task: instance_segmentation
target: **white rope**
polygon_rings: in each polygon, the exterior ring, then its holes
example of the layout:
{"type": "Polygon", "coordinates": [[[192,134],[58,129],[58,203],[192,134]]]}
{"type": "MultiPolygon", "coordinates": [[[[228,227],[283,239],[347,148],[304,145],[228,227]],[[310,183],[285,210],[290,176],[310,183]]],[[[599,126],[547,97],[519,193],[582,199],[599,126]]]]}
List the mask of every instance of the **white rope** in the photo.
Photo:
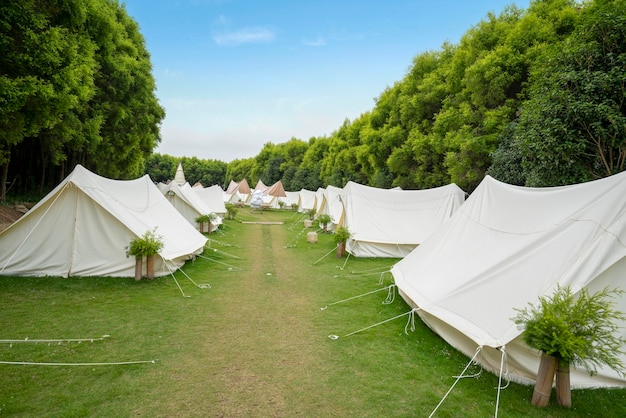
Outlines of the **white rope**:
{"type": "Polygon", "coordinates": [[[170,275],[171,275],[175,283],[179,289],[183,297],[192,297],[190,296],[185,294],[182,288],[178,282],[174,274],[174,272],[170,267],[164,259],[164,264],[168,269],[170,271],[170,275]]]}
{"type": "Polygon", "coordinates": [[[101,337],[92,338],[68,339],[30,339],[27,337],[24,339],[8,339],[0,340],[0,344],[10,344],[11,348],[14,343],[32,343],[36,344],[41,343],[49,343],[47,344],[56,343],[60,344],[63,343],[79,342],[77,343],[86,342],[102,341],[105,339],[110,337],[109,335],[105,335],[101,337]]]}
{"type": "Polygon", "coordinates": [[[230,269],[228,270],[238,270],[242,271],[245,269],[228,264],[212,258],[200,255],[197,257],[200,257],[226,266],[230,269]]]}
{"type": "Polygon", "coordinates": [[[292,248],[297,246],[299,239],[301,235],[307,228],[305,227],[298,233],[292,242],[295,241],[295,243],[293,244],[288,244],[283,248],[292,248]]]}
{"type": "Polygon", "coordinates": [[[348,251],[346,259],[342,267],[340,267],[340,270],[344,270],[346,263],[347,265],[348,259],[349,259],[351,254],[348,251]]]}
{"type": "Polygon", "coordinates": [[[501,355],[501,359],[499,376],[498,383],[497,394],[495,412],[494,418],[498,417],[499,404],[502,385],[501,384],[502,380],[503,368],[504,366],[506,353],[505,346],[500,347],[501,355]]]}
{"type": "Polygon", "coordinates": [[[384,276],[387,272],[388,273],[392,276],[391,277],[393,281],[393,275],[392,275],[390,270],[387,270],[382,272],[381,271],[379,280],[378,284],[381,285],[383,285],[384,281],[384,276]]]}
{"type": "Polygon", "coordinates": [[[313,265],[315,265],[320,261],[327,257],[329,255],[330,255],[334,250],[335,252],[337,247],[336,247],[332,249],[322,257],[313,263],[313,265]]]}
{"type": "Polygon", "coordinates": [[[211,288],[210,284],[206,283],[207,284],[202,284],[198,285],[190,276],[186,274],[182,268],[177,269],[190,281],[197,287],[201,289],[211,288]]]}
{"type": "Polygon", "coordinates": [[[389,270],[389,267],[385,266],[379,266],[381,267],[377,267],[365,270],[359,271],[351,271],[352,274],[372,273],[377,274],[379,273],[381,269],[385,269],[384,273],[385,272],[389,270]]]}
{"type": "Polygon", "coordinates": [[[418,307],[417,309],[413,309],[410,314],[406,325],[405,326],[405,334],[408,335],[408,331],[406,330],[410,329],[412,333],[413,332],[415,331],[415,314],[419,309],[418,307]]]}
{"type": "MultiPolygon", "coordinates": [[[[331,303],[319,309],[322,310],[326,310],[329,306],[341,303],[355,299],[375,293],[385,290],[389,289],[390,286],[387,287],[375,290],[362,294],[345,299],[331,303]]],[[[394,286],[396,285],[391,285],[394,286]]]]}
{"type": "Polygon", "coordinates": [[[204,248],[207,249],[211,250],[215,253],[219,253],[236,259],[240,259],[242,258],[238,256],[224,251],[216,248],[206,247],[204,248]]]}
{"type": "Polygon", "coordinates": [[[451,392],[455,386],[463,376],[465,372],[470,366],[473,363],[480,352],[482,347],[480,345],[476,350],[475,354],[472,358],[468,363],[462,372],[457,378],[453,384],[449,389],[429,416],[429,418],[431,418],[442,404],[447,397],[451,392]]]}
{"type": "MultiPolygon", "coordinates": [[[[401,317],[408,315],[414,315],[415,310],[417,309],[412,309],[412,310],[389,319],[380,322],[364,328],[358,330],[345,335],[343,337],[347,337],[355,334],[372,328],[386,323],[401,317]]],[[[335,340],[339,339],[339,336],[332,334],[328,338],[335,340]]],[[[406,332],[406,326],[405,328],[405,334],[406,332]]]]}
{"type": "Polygon", "coordinates": [[[386,298],[382,303],[383,304],[390,304],[394,302],[396,293],[395,291],[397,286],[394,284],[391,285],[387,287],[389,290],[388,294],[386,298]]]}
{"type": "Polygon", "coordinates": [[[96,366],[119,365],[144,364],[149,363],[154,364],[159,360],[148,360],[144,361],[137,361],[115,362],[107,362],[85,363],[66,363],[58,362],[60,363],[52,362],[33,362],[11,361],[0,361],[0,364],[11,365],[32,365],[55,366],[96,366]]]}

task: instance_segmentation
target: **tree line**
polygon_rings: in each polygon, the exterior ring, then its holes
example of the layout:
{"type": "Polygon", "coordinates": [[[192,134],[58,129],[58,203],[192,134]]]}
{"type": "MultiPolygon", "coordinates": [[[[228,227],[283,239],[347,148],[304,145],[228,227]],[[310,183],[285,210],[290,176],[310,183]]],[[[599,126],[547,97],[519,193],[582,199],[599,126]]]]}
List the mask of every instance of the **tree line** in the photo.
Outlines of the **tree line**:
{"type": "Polygon", "coordinates": [[[386,89],[376,98],[373,108],[353,120],[347,120],[331,135],[303,140],[296,138],[280,143],[267,142],[256,157],[233,161],[228,164],[225,177],[215,183],[246,178],[252,186],[259,178],[267,185],[281,179],[286,190],[315,189],[329,185],[343,187],[348,180],[383,188],[399,186],[406,189],[423,189],[454,183],[470,193],[487,174],[507,183],[534,187],[573,184],[611,175],[625,170],[626,152],[626,2],[607,0],[578,2],[567,0],[534,0],[526,11],[511,5],[498,15],[490,14],[464,34],[458,44],[445,43],[439,50],[420,53],[415,57],[404,78],[386,89]]]}
{"type": "MultiPolygon", "coordinates": [[[[231,179],[238,181],[245,177],[252,186],[260,179],[267,185],[281,180],[286,190],[315,189],[329,185],[342,186],[349,181],[385,188],[398,186],[407,189],[423,189],[454,183],[470,193],[487,174],[511,184],[539,187],[579,183],[624,171],[626,156],[626,4],[623,0],[534,0],[526,10],[510,5],[498,15],[490,14],[468,30],[456,44],[444,43],[439,50],[425,51],[416,55],[403,78],[387,88],[374,100],[374,107],[353,120],[347,120],[331,134],[306,140],[295,138],[282,142],[267,142],[256,157],[225,162],[187,157],[183,163],[187,181],[226,186],[231,179]]],[[[156,182],[171,179],[180,160],[168,155],[148,154],[158,141],[158,105],[155,100],[149,127],[136,127],[154,142],[145,141],[141,160],[131,167],[113,162],[91,168],[105,175],[132,177],[140,165],[156,182]],[[119,170],[104,170],[108,164],[119,170]]],[[[48,160],[47,164],[55,167],[76,160],[74,142],[80,143],[81,155],[94,148],[81,130],[77,135],[51,141],[51,145],[66,145],[67,159],[48,160]]],[[[84,121],[76,115],[76,124],[83,127],[84,121]]],[[[101,135],[99,143],[108,141],[108,135],[101,135]]],[[[99,119],[102,127],[109,121],[99,119]]]]}

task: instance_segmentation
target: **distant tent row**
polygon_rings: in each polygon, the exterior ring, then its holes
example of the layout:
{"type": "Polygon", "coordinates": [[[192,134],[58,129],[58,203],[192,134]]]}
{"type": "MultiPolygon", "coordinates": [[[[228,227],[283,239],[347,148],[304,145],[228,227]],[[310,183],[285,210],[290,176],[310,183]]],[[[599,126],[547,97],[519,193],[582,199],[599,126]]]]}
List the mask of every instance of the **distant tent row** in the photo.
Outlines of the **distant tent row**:
{"type": "Polygon", "coordinates": [[[245,178],[240,182],[230,181],[229,186],[223,194],[223,199],[226,203],[230,203],[242,205],[246,205],[258,208],[262,207],[269,208],[279,208],[281,203],[288,197],[280,180],[270,186],[265,185],[260,179],[252,190],[249,186],[245,178]]]}
{"type": "Polygon", "coordinates": [[[135,260],[126,256],[126,249],[131,240],[141,236],[148,231],[153,231],[162,238],[164,245],[155,261],[155,275],[160,276],[168,274],[183,265],[185,261],[202,252],[207,239],[194,228],[167,200],[147,175],[135,180],[122,181],[109,179],[96,175],[78,164],[72,173],[21,218],[0,234],[0,274],[22,276],[96,276],[129,277],[134,276],[135,260]]]}

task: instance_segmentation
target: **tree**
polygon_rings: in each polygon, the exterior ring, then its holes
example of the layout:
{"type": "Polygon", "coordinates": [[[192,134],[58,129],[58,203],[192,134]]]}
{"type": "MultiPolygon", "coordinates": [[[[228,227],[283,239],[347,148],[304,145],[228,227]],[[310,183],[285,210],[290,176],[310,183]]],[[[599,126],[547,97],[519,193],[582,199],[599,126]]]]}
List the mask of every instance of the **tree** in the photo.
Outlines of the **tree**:
{"type": "Polygon", "coordinates": [[[40,0],[26,0],[0,4],[0,69],[0,132],[1,194],[4,198],[4,186],[9,178],[16,181],[18,192],[40,192],[57,184],[78,162],[103,175],[115,178],[130,178],[143,174],[145,159],[159,143],[159,125],[165,114],[154,95],[155,87],[149,55],[136,23],[117,2],[109,0],[67,0],[60,2],[40,0]]]}
{"type": "Polygon", "coordinates": [[[68,0],[56,6],[36,0],[25,0],[18,2],[3,2],[0,6],[0,16],[2,23],[0,27],[0,69],[0,133],[0,165],[2,172],[0,179],[0,198],[4,199],[6,182],[9,174],[9,163],[13,159],[27,171],[21,173],[16,169],[15,177],[24,176],[26,181],[35,173],[43,174],[41,157],[58,165],[63,159],[63,141],[76,139],[81,130],[75,118],[66,119],[67,114],[74,109],[84,107],[93,94],[94,73],[97,66],[95,59],[95,47],[83,29],[86,23],[86,9],[91,4],[75,0],[68,0]],[[30,152],[29,161],[17,158],[24,148],[30,152]],[[47,131],[40,146],[34,143],[42,131],[47,131]],[[66,121],[65,129],[57,127],[66,121]]]}
{"type": "Polygon", "coordinates": [[[523,156],[523,165],[527,175],[527,185],[534,186],[570,184],[607,176],[622,171],[626,168],[626,39],[626,4],[621,1],[598,0],[581,9],[579,23],[571,37],[546,49],[532,72],[529,100],[524,103],[516,135],[516,140],[523,156]]]}

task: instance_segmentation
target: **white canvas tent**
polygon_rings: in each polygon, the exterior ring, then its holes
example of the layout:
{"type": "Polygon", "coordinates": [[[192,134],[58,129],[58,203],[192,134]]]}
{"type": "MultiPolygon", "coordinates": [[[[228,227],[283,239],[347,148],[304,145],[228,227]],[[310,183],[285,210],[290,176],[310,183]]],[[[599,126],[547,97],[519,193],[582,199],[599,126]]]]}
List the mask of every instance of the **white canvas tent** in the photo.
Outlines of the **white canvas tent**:
{"type": "MultiPolygon", "coordinates": [[[[200,226],[196,220],[198,217],[212,213],[210,208],[200,197],[188,183],[181,186],[180,187],[176,181],[168,182],[168,186],[164,191],[164,195],[167,199],[190,224],[196,228],[200,226]]],[[[220,218],[211,223],[214,226],[221,224],[221,218],[220,218]]]]}
{"type": "Polygon", "coordinates": [[[207,187],[192,187],[193,193],[197,196],[199,200],[203,202],[209,212],[207,213],[214,213],[223,218],[226,214],[226,209],[225,204],[223,198],[223,192],[222,188],[218,185],[214,185],[207,187]]]}
{"type": "Polygon", "coordinates": [[[202,252],[206,239],[190,225],[169,203],[147,175],[135,180],[121,181],[108,179],[97,175],[78,165],[68,177],[16,222],[0,234],[0,274],[22,276],[99,276],[134,277],[135,259],[126,257],[126,248],[132,239],[141,236],[148,230],[152,230],[164,240],[164,246],[155,261],[155,276],[162,276],[180,267],[187,260],[202,252]]]}
{"type": "Polygon", "coordinates": [[[346,243],[346,250],[356,257],[404,257],[425,240],[463,204],[465,193],[457,185],[453,184],[425,190],[414,190],[382,189],[363,185],[349,181],[343,189],[341,196],[344,208],[344,225],[352,235],[346,243]]]}
{"type": "MultiPolygon", "coordinates": [[[[393,277],[404,299],[416,309],[424,321],[454,347],[471,357],[482,346],[478,360],[489,370],[499,373],[502,347],[506,350],[508,377],[515,381],[531,384],[535,382],[540,354],[523,344],[520,330],[513,321],[518,311],[538,301],[539,296],[551,296],[557,285],[570,286],[575,293],[586,287],[590,294],[605,287],[626,289],[626,172],[611,177],[577,185],[549,188],[527,188],[507,185],[487,176],[459,210],[419,247],[392,268],[393,277]]],[[[585,370],[571,369],[571,384],[573,388],[608,386],[626,386],[626,380],[612,370],[602,369],[592,378],[585,370]]],[[[626,296],[618,301],[617,309],[626,313],[626,296]]]]}
{"type": "Polygon", "coordinates": [[[183,164],[179,162],[175,175],[174,182],[181,186],[186,183],[186,182],[182,165],[183,164]]]}
{"type": "Polygon", "coordinates": [[[327,230],[333,231],[334,230],[343,223],[343,206],[341,198],[342,189],[334,186],[330,185],[323,189],[323,203],[319,207],[317,215],[326,214],[331,217],[331,223],[327,225],[327,230]]]}
{"type": "Polygon", "coordinates": [[[316,192],[305,189],[302,189],[299,191],[298,212],[304,213],[312,209],[315,210],[317,206],[316,196],[316,192]]]}
{"type": "Polygon", "coordinates": [[[321,187],[315,192],[316,196],[316,203],[315,208],[316,212],[316,216],[322,214],[326,211],[326,198],[325,189],[321,187]]]}
{"type": "Polygon", "coordinates": [[[251,195],[251,190],[248,184],[246,179],[241,180],[243,181],[237,182],[231,180],[227,189],[224,193],[223,197],[225,203],[241,204],[242,205],[246,203],[249,199],[251,195]]]}
{"type": "Polygon", "coordinates": [[[278,199],[284,203],[283,207],[287,209],[291,209],[293,204],[294,205],[299,206],[299,192],[287,191],[285,191],[285,197],[279,197],[278,199]]]}

